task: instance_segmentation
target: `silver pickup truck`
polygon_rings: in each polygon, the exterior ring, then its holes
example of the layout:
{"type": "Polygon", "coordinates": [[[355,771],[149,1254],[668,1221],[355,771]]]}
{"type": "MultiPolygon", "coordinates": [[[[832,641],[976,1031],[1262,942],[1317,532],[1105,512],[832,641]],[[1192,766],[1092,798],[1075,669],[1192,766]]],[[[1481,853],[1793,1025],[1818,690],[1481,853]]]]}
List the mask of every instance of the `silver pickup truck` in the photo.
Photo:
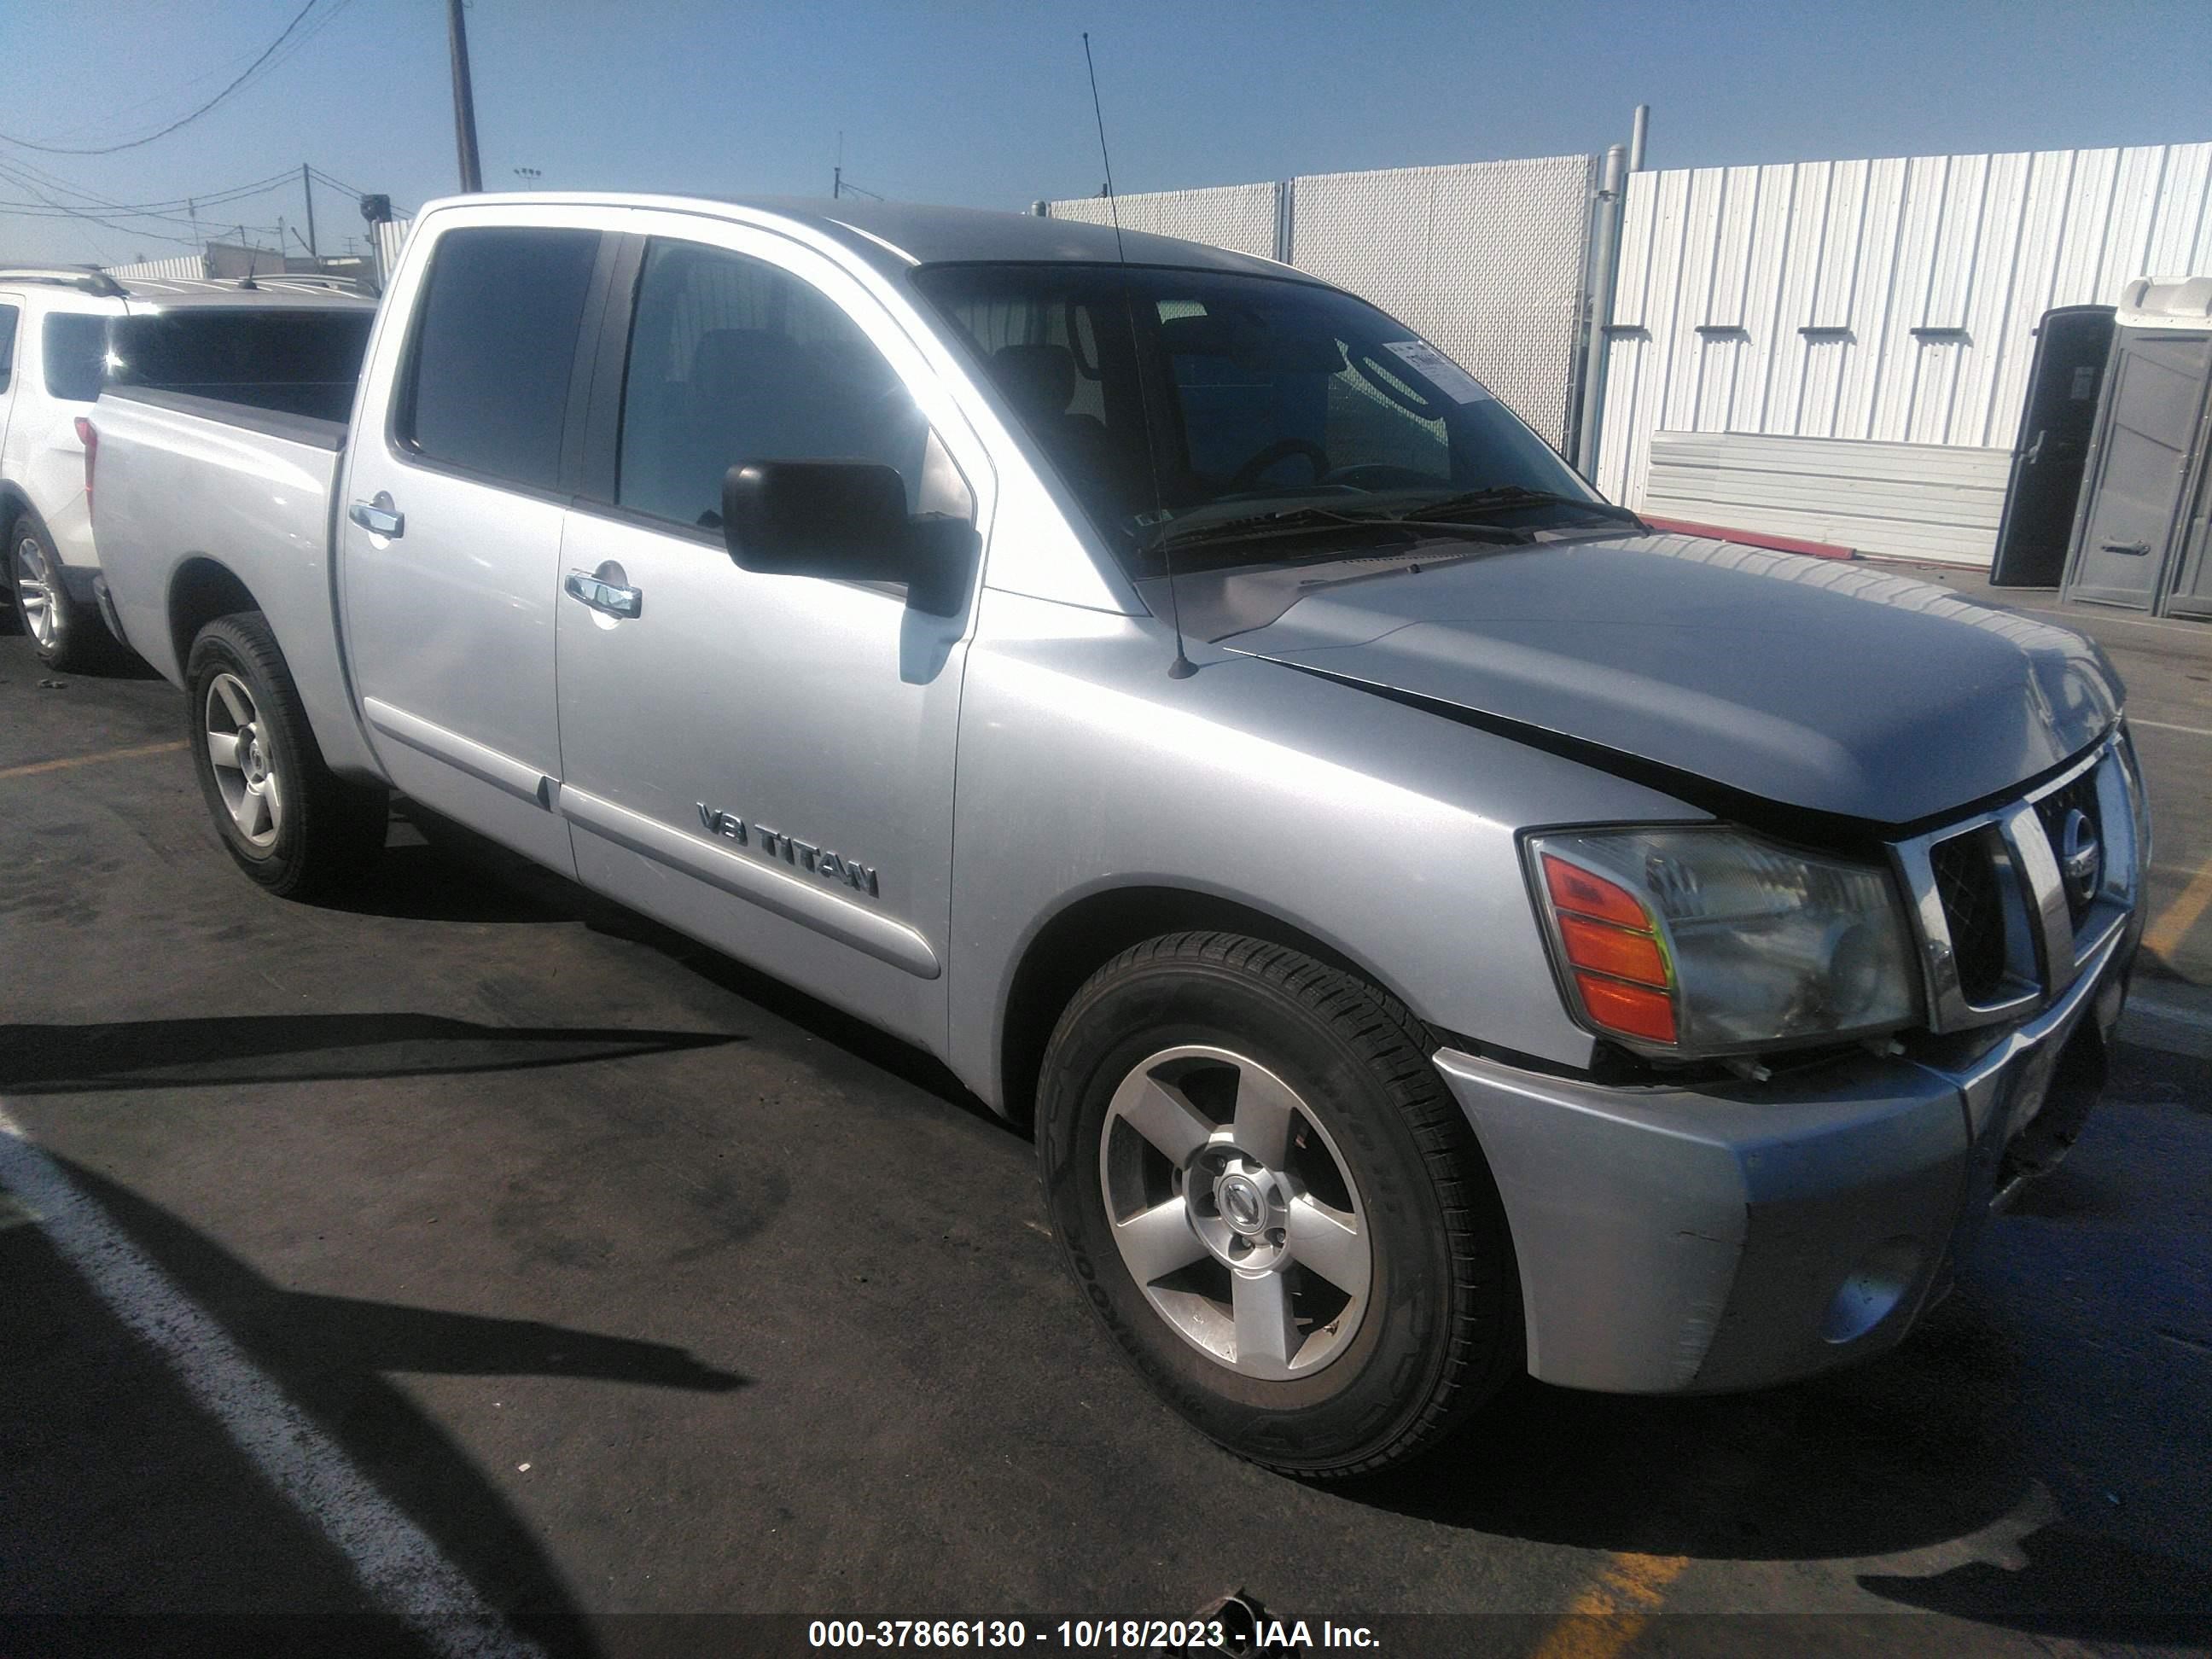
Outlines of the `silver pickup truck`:
{"type": "Polygon", "coordinates": [[[349,426],[113,386],[97,405],[96,540],[131,642],[188,695],[190,741],[216,830],[246,874],[279,894],[343,884],[381,846],[391,789],[927,1049],[999,1112],[1034,1122],[1051,1219],[1081,1291],[1138,1371],[1201,1430],[1243,1455],[1314,1479],[1384,1466],[1437,1441],[1516,1372],[1589,1389],[1656,1393],[1767,1385],[1886,1350],[1944,1292],[1983,1218],[2071,1144],[2095,1095],[2139,933],[2148,814],[2111,665],[2076,635],[1863,568],[1663,534],[1600,499],[1460,366],[1367,303],[1286,267],[1200,246],[1045,219],[917,208],[538,194],[434,204],[419,218],[375,325],[349,426]]]}

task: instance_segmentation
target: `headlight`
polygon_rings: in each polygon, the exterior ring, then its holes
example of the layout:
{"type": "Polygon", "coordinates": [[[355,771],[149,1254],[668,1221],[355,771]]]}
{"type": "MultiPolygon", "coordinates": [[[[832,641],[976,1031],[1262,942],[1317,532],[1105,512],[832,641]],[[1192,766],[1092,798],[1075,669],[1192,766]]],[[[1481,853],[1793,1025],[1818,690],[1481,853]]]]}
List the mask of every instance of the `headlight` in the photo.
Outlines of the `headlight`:
{"type": "Polygon", "coordinates": [[[1887,870],[1790,848],[1737,830],[1695,827],[1547,833],[1527,840],[1533,885],[1565,989],[1582,1023],[1641,1052],[1695,1057],[1896,1029],[1912,1021],[1917,1007],[1905,921],[1887,870]]]}

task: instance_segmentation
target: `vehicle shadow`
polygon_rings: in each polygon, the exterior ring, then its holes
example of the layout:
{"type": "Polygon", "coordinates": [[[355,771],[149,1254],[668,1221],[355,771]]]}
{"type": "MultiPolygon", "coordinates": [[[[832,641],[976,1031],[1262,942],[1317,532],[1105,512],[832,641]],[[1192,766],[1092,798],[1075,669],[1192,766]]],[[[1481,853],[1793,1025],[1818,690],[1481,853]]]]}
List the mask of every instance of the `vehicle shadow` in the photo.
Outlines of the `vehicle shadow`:
{"type": "MultiPolygon", "coordinates": [[[[2212,1536],[2202,1527],[2143,1547],[2080,1523],[2103,1498],[2081,1492],[2081,1474],[2022,1404],[2021,1361],[2005,1310],[1971,1279],[1896,1352],[1857,1367],[1758,1394],[1674,1398],[1606,1396],[1522,1382],[1508,1389],[1453,1446],[1429,1462],[1346,1484],[1340,1492],[1354,1501],[1458,1528],[1582,1548],[1709,1560],[1784,1562],[1904,1558],[1857,1575],[1861,1587],[1893,1602],[2051,1637],[2112,1642],[2212,1640],[2212,1571],[2203,1565],[2212,1536]]],[[[2142,1354],[2094,1349],[2062,1357],[2038,1352],[2038,1364],[2065,1367],[2058,1397],[2108,1400],[2142,1388],[2142,1354]]],[[[2158,1458],[2158,1437],[2212,1413],[2212,1386],[2161,1380],[2185,1401],[2144,1409],[2147,1458],[2158,1458]]],[[[2059,1194],[2049,1205],[2060,1216],[2081,1207],[2059,1194]]]]}
{"type": "Polygon", "coordinates": [[[403,797],[392,797],[385,851],[363,878],[347,890],[310,901],[323,908],[356,915],[398,919],[485,923],[548,923],[574,920],[576,884],[451,820],[441,817],[403,797]]]}
{"type": "Polygon", "coordinates": [[[1675,1398],[1592,1394],[1524,1381],[1510,1387],[1441,1457],[1346,1485],[1342,1491],[1364,1503],[1449,1525],[1577,1547],[1672,1556],[1790,1559],[1883,1555],[1943,1542],[1978,1531],[2015,1510],[2027,1491],[1999,1400],[2012,1359],[1998,1337],[1954,1300],[1929,1316],[1908,1350],[1842,1373],[1755,1394],[1675,1398]]]}
{"type": "MultiPolygon", "coordinates": [[[[0,1373],[9,1377],[9,1409],[0,1416],[0,1611],[14,1637],[30,1635],[24,1621],[58,1620],[49,1636],[83,1635],[88,1614],[124,1649],[155,1652],[185,1632],[237,1652],[279,1638],[314,1652],[422,1650],[404,1628],[369,1617],[376,1608],[333,1537],[373,1556],[408,1547],[361,1513],[307,1516],[277,1492],[243,1448],[282,1428],[258,1382],[231,1367],[219,1395],[196,1394],[77,1271],[39,1225],[0,1225],[0,1278],[9,1285],[9,1318],[0,1322],[0,1373]],[[145,1626],[107,1628],[118,1617],[145,1626]]],[[[83,1167],[61,1164],[70,1182],[432,1545],[482,1598],[549,1656],[590,1656],[597,1647],[561,1575],[487,1468],[392,1380],[401,1374],[551,1376],[627,1387],[729,1395],[749,1381],[671,1346],[541,1323],[289,1290],[269,1280],[177,1216],[83,1167]]],[[[149,1278],[107,1251],[102,1273],[161,1316],[164,1341],[195,1363],[208,1354],[149,1278]]]]}
{"type": "Polygon", "coordinates": [[[2018,1541],[2024,1565],[1975,1561],[1928,1577],[1867,1574],[1858,1577],[1861,1587],[1907,1607],[2062,1640],[2165,1646],[2202,1651],[2212,1647],[2212,1573],[2171,1556],[2144,1551],[2081,1528],[2058,1523],[2039,1528],[2018,1541]]]}
{"type": "Polygon", "coordinates": [[[415,1012],[356,1014],[229,1016],[89,1024],[0,1024],[0,1091],[24,1097],[100,1092],[125,1089],[339,1080],[538,1069],[722,1046],[745,1040],[731,1034],[613,1028],[505,1028],[415,1012]]]}
{"type": "Polygon", "coordinates": [[[881,1071],[1024,1139],[1028,1133],[993,1112],[935,1056],[682,933],[601,896],[409,799],[394,798],[394,827],[376,875],[354,893],[324,904],[351,913],[423,920],[580,923],[592,933],[651,950],[708,982],[833,1047],[827,1063],[881,1071]]]}

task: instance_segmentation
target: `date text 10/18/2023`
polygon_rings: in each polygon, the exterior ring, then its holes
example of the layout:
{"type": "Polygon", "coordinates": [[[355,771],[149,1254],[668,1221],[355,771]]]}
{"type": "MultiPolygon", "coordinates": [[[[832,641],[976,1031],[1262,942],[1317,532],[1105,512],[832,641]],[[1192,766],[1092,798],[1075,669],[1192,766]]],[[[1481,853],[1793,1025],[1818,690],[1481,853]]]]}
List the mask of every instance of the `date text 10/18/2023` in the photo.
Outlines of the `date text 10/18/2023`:
{"type": "Polygon", "coordinates": [[[1297,1653],[1311,1649],[1372,1650],[1379,1646],[1375,1632],[1364,1626],[1264,1616],[1251,1621],[1208,1618],[1174,1620],[1064,1620],[1034,1626],[1021,1619],[811,1620],[807,1644],[813,1649],[994,1649],[1073,1653],[1104,1650],[1215,1653],[1297,1653]]]}

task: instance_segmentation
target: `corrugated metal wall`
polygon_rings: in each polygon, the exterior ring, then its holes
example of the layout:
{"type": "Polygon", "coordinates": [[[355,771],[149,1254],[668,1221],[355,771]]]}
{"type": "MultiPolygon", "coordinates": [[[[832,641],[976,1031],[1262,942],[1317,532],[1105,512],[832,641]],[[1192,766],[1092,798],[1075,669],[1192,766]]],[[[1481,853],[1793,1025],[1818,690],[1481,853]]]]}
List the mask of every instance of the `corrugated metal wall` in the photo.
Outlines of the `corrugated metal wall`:
{"type": "Polygon", "coordinates": [[[206,273],[202,256],[195,254],[136,263],[125,265],[106,267],[108,273],[119,280],[133,278],[204,278],[206,273]]]}
{"type": "Polygon", "coordinates": [[[1724,433],[1663,431],[1654,434],[1641,508],[1656,517],[1811,539],[1899,556],[1963,562],[1987,562],[1999,527],[2009,470],[2009,453],[2002,449],[1724,433]]]}
{"type": "MultiPolygon", "coordinates": [[[[1647,497],[1655,434],[1686,431],[2008,450],[2015,435],[2039,318],[2056,305],[2112,302],[2124,283],[2142,275],[2212,270],[2212,143],[2120,149],[2056,151],[1642,173],[1631,178],[1607,363],[1598,482],[1609,495],[1637,506],[1647,497]]],[[[1802,478],[1836,477],[1838,451],[1816,443],[1801,448],[1802,478]]],[[[1978,540],[1951,557],[1986,560],[1990,547],[1978,540]]]]}
{"type": "Polygon", "coordinates": [[[400,217],[373,227],[380,270],[387,277],[395,269],[411,224],[411,217],[400,217]]]}
{"type": "MultiPolygon", "coordinates": [[[[1588,290],[1587,252],[1598,158],[1568,156],[1298,177],[1284,182],[1121,197],[1121,225],[1279,258],[1358,293],[1400,319],[1451,355],[1557,448],[1567,447],[1579,339],[1588,290]]],[[[1052,216],[1108,223],[1109,203],[1095,197],[1049,203],[1052,216]]]]}

